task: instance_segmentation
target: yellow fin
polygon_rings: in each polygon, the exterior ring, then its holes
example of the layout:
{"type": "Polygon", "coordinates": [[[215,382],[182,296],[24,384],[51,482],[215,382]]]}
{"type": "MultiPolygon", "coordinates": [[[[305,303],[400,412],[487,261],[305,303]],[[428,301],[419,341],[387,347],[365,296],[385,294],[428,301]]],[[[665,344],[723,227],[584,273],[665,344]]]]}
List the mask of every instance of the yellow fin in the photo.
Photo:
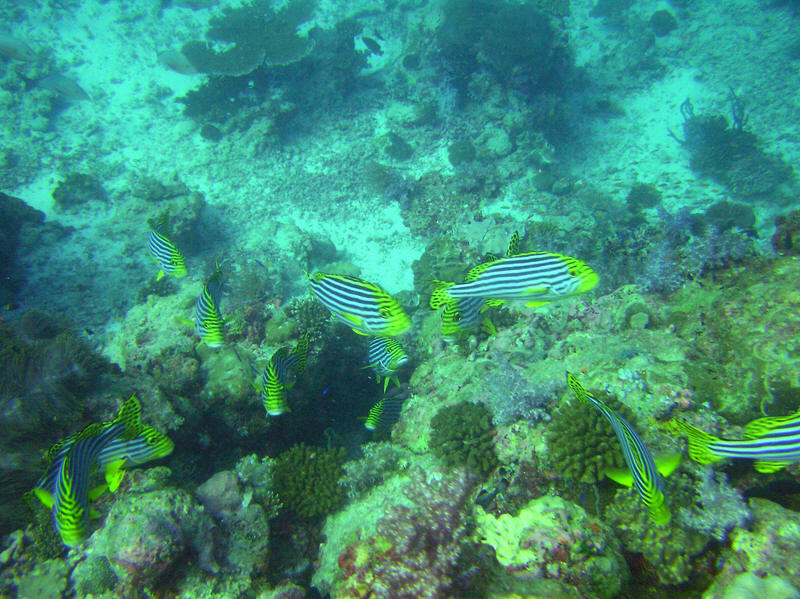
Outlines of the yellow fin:
{"type": "Polygon", "coordinates": [[[609,468],[604,471],[605,476],[621,485],[628,487],[632,487],[634,482],[633,476],[630,470],[626,467],[621,467],[619,468],[609,468]]]}
{"type": "Polygon", "coordinates": [[[161,280],[165,275],[165,274],[163,270],[159,270],[158,275],[157,273],[156,280],[157,282],[161,280]]]}
{"type": "Polygon", "coordinates": [[[782,426],[796,423],[800,417],[800,410],[785,417],[765,417],[754,420],[744,426],[744,436],[749,439],[753,439],[761,437],[782,426]]]}
{"type": "Polygon", "coordinates": [[[483,331],[490,335],[496,335],[497,331],[494,325],[491,320],[487,318],[482,323],[481,327],[483,331]]]}
{"type": "Polygon", "coordinates": [[[539,300],[534,300],[529,302],[528,302],[524,305],[527,307],[537,307],[549,304],[551,302],[547,301],[539,300]]]}
{"type": "Polygon", "coordinates": [[[669,523],[671,519],[671,514],[665,503],[663,493],[657,493],[661,497],[654,498],[654,503],[648,507],[649,515],[651,521],[659,526],[663,526],[669,523]]]}
{"type": "Polygon", "coordinates": [[[673,453],[661,455],[654,459],[655,464],[658,471],[663,477],[667,477],[675,471],[680,464],[682,457],[681,453],[673,453]]]}
{"type": "Polygon", "coordinates": [[[194,322],[189,319],[182,317],[175,317],[174,319],[175,323],[184,325],[192,327],[194,327],[194,322]]]}
{"type": "Polygon", "coordinates": [[[88,491],[88,497],[89,501],[94,501],[98,498],[108,489],[108,485],[104,483],[104,484],[98,486],[88,491]]]}
{"type": "Polygon", "coordinates": [[[94,507],[90,507],[89,510],[89,517],[92,519],[97,519],[103,516],[102,515],[102,514],[95,509],[94,507]]]}
{"type": "Polygon", "coordinates": [[[763,473],[770,473],[775,472],[791,464],[788,462],[782,462],[770,461],[756,460],[754,463],[754,467],[756,471],[763,473]]]}
{"type": "Polygon", "coordinates": [[[108,464],[105,469],[105,478],[108,488],[111,492],[115,492],[124,478],[125,474],[125,470],[122,468],[124,464],[125,460],[117,460],[108,464]]]}
{"type": "Polygon", "coordinates": [[[44,506],[48,508],[52,508],[54,503],[54,499],[52,493],[40,487],[36,487],[34,490],[34,494],[37,496],[44,506]]]}

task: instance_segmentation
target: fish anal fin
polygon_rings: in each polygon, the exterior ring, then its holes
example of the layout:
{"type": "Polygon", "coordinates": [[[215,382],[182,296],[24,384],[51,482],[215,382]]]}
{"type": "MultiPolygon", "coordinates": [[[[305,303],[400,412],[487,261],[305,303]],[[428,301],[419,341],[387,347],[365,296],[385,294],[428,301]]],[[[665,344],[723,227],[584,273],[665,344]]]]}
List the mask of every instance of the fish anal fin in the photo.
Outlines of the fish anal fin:
{"type": "Polygon", "coordinates": [[[756,460],[754,463],[754,467],[756,471],[763,473],[772,473],[777,471],[791,464],[787,462],[768,461],[760,460],[756,460]]]}
{"type": "Polygon", "coordinates": [[[100,497],[110,487],[104,483],[94,488],[89,490],[88,497],[89,501],[94,501],[100,497]]]}
{"type": "Polygon", "coordinates": [[[157,282],[161,280],[165,275],[164,271],[160,269],[156,276],[156,280],[157,282]]]}
{"type": "Polygon", "coordinates": [[[681,453],[672,453],[668,454],[664,454],[659,456],[654,459],[655,464],[658,471],[663,477],[667,477],[675,471],[680,464],[682,457],[681,453]]]}
{"type": "Polygon", "coordinates": [[[605,476],[621,485],[628,487],[632,487],[634,483],[633,475],[627,467],[623,467],[619,468],[609,468],[604,471],[605,476]]]}
{"type": "Polygon", "coordinates": [[[530,308],[543,306],[546,305],[551,302],[539,300],[533,300],[526,303],[525,306],[530,308]]]}

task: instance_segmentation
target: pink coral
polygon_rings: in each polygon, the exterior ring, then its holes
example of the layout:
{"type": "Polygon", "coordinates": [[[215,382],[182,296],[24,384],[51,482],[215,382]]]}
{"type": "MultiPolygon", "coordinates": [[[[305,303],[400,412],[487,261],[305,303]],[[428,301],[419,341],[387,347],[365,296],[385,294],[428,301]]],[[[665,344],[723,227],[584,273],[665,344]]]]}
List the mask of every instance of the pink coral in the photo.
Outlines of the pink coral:
{"type": "Polygon", "coordinates": [[[415,470],[404,492],[412,506],[397,505],[390,514],[378,522],[376,534],[364,541],[359,541],[348,546],[339,557],[339,565],[345,576],[345,582],[335,595],[339,597],[357,597],[362,598],[391,597],[397,599],[433,599],[446,596],[453,585],[456,567],[466,535],[466,504],[469,499],[474,481],[463,469],[449,474],[436,473],[436,480],[429,480],[421,470],[415,470]]]}

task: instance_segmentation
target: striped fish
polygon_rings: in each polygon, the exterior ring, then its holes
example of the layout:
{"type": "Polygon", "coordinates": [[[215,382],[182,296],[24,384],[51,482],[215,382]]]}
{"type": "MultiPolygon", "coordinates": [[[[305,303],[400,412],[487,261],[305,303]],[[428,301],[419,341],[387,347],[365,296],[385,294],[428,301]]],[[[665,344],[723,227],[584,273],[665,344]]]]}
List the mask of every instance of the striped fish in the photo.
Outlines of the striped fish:
{"type": "Polygon", "coordinates": [[[77,434],[51,448],[46,457],[51,460],[47,471],[34,490],[43,504],[52,509],[54,526],[67,546],[79,545],[87,536],[90,507],[89,503],[108,488],[115,490],[124,475],[124,467],[168,455],[173,449],[172,441],[151,427],[141,425],[140,419],[141,407],[134,394],[123,406],[117,418],[111,422],[91,424],[77,434]],[[94,489],[89,489],[89,476],[97,468],[105,468],[106,483],[94,489]]]}
{"type": "Polygon", "coordinates": [[[194,319],[195,331],[203,342],[209,347],[214,348],[222,346],[224,342],[223,321],[218,308],[222,285],[221,271],[217,263],[215,272],[205,284],[202,291],[195,304],[194,319]]]}
{"type": "Polygon", "coordinates": [[[567,383],[579,401],[592,406],[601,412],[611,425],[621,445],[628,470],[623,472],[611,470],[605,472],[606,476],[622,484],[635,487],[643,504],[648,508],[651,520],[658,525],[665,525],[670,521],[671,515],[665,503],[663,475],[667,476],[679,465],[680,455],[667,455],[657,463],[640,437],[628,422],[605,404],[587,392],[572,374],[567,374],[567,383]]]}
{"type": "Polygon", "coordinates": [[[187,275],[187,270],[184,258],[172,241],[161,232],[160,228],[151,230],[148,240],[148,250],[151,256],[160,269],[155,280],[159,281],[166,275],[180,278],[187,275]]]}
{"type": "Polygon", "coordinates": [[[263,406],[269,416],[278,416],[289,410],[286,400],[286,391],[292,387],[294,383],[291,376],[301,374],[305,371],[308,351],[308,335],[303,335],[293,349],[286,347],[281,348],[275,352],[266,365],[261,377],[260,396],[263,406]]]}
{"type": "Polygon", "coordinates": [[[364,419],[364,425],[367,430],[371,431],[375,431],[379,429],[390,429],[399,417],[405,395],[401,394],[394,396],[387,396],[383,397],[374,405],[370,409],[368,416],[364,419]]]}
{"type": "Polygon", "coordinates": [[[490,334],[497,333],[491,321],[484,313],[490,306],[489,300],[481,297],[464,297],[449,302],[445,304],[441,314],[442,322],[441,330],[444,337],[470,331],[481,325],[490,334]]]}
{"type": "Polygon", "coordinates": [[[748,459],[755,460],[754,467],[758,472],[767,473],[774,472],[800,460],[800,410],[786,417],[765,417],[752,421],[744,427],[744,440],[723,440],[679,419],[672,420],[669,425],[673,430],[686,434],[688,441],[688,451],[690,458],[702,464],[707,464],[726,458],[748,459]]]}
{"type": "Polygon", "coordinates": [[[476,297],[494,300],[495,305],[504,301],[523,300],[530,307],[542,305],[551,301],[587,292],[598,283],[598,275],[582,261],[563,255],[546,252],[532,252],[509,256],[477,265],[468,272],[464,283],[457,284],[435,280],[430,306],[437,309],[459,298],[476,297]]]}
{"type": "Polygon", "coordinates": [[[406,331],[411,325],[410,319],[403,309],[400,303],[379,286],[356,277],[321,273],[316,273],[309,277],[311,292],[332,314],[338,320],[349,326],[357,333],[365,335],[397,336],[406,331]]]}
{"type": "Polygon", "coordinates": [[[403,364],[407,363],[409,359],[402,346],[393,338],[380,336],[382,337],[375,337],[370,343],[368,349],[368,364],[367,368],[375,368],[378,383],[383,376],[384,378],[383,390],[385,394],[390,379],[395,381],[398,386],[400,383],[396,373],[403,364]]]}

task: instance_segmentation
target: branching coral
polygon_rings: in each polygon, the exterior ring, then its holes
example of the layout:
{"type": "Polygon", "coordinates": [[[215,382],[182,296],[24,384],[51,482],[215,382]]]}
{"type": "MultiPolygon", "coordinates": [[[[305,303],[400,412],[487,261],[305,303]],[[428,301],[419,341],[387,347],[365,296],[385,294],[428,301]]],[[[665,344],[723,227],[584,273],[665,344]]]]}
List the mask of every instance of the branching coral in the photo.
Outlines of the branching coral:
{"type": "MultiPolygon", "coordinates": [[[[561,405],[554,413],[547,432],[549,459],[554,469],[566,479],[577,482],[596,483],[602,479],[605,471],[611,468],[626,467],[619,443],[612,428],[603,415],[597,410],[588,409],[578,402],[572,401],[561,405]]],[[[635,422],[630,410],[620,402],[604,393],[596,393],[600,399],[621,416],[630,422],[635,422]]]]}
{"type": "Polygon", "coordinates": [[[431,421],[431,430],[430,447],[438,455],[443,458],[448,466],[458,466],[465,465],[472,470],[485,474],[494,469],[498,462],[493,448],[491,413],[481,404],[463,402],[440,409],[431,421]]]}
{"type": "Polygon", "coordinates": [[[284,506],[301,518],[314,519],[336,509],[343,500],[343,490],[337,483],[343,472],[344,450],[340,448],[322,448],[310,446],[301,443],[282,453],[275,460],[273,478],[275,487],[284,506]]]}

